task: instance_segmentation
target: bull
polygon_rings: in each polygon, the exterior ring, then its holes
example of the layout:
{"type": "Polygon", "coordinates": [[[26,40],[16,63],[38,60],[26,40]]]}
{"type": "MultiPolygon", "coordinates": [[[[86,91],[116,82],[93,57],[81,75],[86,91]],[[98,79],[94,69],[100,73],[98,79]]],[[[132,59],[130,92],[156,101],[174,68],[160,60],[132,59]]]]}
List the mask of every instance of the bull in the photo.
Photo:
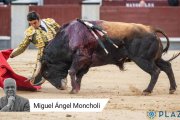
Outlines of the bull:
{"type": "Polygon", "coordinates": [[[56,36],[45,48],[41,63],[42,63],[38,71],[42,74],[42,76],[48,80],[52,85],[59,89],[63,88],[64,86],[63,80],[67,77],[68,73],[70,74],[72,88],[71,93],[76,93],[80,90],[81,82],[83,75],[87,73],[90,67],[99,66],[110,64],[117,65],[122,71],[124,68],[124,63],[131,61],[135,62],[142,70],[150,74],[151,78],[148,86],[143,92],[144,95],[147,95],[151,93],[157,81],[160,71],[164,71],[167,75],[169,79],[170,85],[169,93],[172,94],[174,93],[177,87],[173,71],[171,66],[170,61],[176,58],[179,54],[173,57],[169,60],[162,60],[162,54],[167,52],[170,44],[169,40],[167,36],[161,29],[141,24],[129,23],[118,22],[100,21],[86,21],[89,23],[100,28],[106,32],[109,38],[117,47],[115,47],[103,37],[102,37],[97,33],[95,37],[90,31],[87,26],[76,20],[74,20],[62,26],[56,36]],[[166,47],[164,49],[160,38],[156,35],[159,33],[166,37],[167,43],[166,47]],[[96,36],[101,37],[101,41],[105,47],[106,53],[102,48],[102,46],[97,42],[96,36]]]}

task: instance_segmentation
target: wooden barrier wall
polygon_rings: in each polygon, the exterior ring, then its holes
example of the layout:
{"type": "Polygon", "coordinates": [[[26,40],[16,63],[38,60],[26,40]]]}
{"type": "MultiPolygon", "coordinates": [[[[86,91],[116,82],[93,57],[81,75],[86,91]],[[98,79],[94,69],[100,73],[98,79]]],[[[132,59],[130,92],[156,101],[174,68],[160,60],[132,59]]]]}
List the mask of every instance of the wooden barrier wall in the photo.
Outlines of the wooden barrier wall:
{"type": "Polygon", "coordinates": [[[39,13],[42,19],[43,18],[53,18],[60,24],[66,23],[72,20],[77,18],[81,18],[81,6],[79,5],[47,5],[45,6],[30,6],[30,11],[35,11],[39,13]]]}
{"type": "MultiPolygon", "coordinates": [[[[126,3],[139,3],[140,0],[103,0],[102,5],[105,6],[126,6],[126,3]]],[[[155,7],[156,6],[169,6],[168,1],[169,0],[146,0],[144,1],[148,4],[149,3],[153,3],[155,7]]]]}
{"type": "MultiPolygon", "coordinates": [[[[180,7],[165,7],[145,8],[130,8],[118,6],[102,6],[100,9],[100,19],[114,21],[129,22],[140,23],[154,26],[162,28],[170,37],[180,37],[180,7]]],[[[48,5],[44,6],[30,6],[30,10],[34,10],[41,14],[41,18],[48,18],[46,17],[54,18],[57,22],[61,24],[66,23],[76,18],[81,18],[81,6],[79,5],[51,5],[48,5]]],[[[0,7],[0,36],[10,36],[10,23],[11,25],[10,16],[10,7],[0,7]]]]}
{"type": "Polygon", "coordinates": [[[82,0],[44,0],[44,5],[48,5],[52,4],[56,5],[61,4],[80,4],[82,0]]]}
{"type": "Polygon", "coordinates": [[[118,6],[102,6],[100,9],[100,18],[104,20],[115,21],[126,22],[131,23],[140,23],[150,25],[161,28],[162,29],[166,32],[168,36],[173,37],[180,37],[180,7],[164,7],[146,8],[130,8],[118,6]]]}
{"type": "Polygon", "coordinates": [[[11,29],[10,25],[11,23],[10,19],[11,20],[10,18],[11,14],[10,16],[11,11],[10,13],[10,7],[9,6],[3,7],[5,6],[0,6],[0,36],[10,36],[10,27],[11,29]]]}

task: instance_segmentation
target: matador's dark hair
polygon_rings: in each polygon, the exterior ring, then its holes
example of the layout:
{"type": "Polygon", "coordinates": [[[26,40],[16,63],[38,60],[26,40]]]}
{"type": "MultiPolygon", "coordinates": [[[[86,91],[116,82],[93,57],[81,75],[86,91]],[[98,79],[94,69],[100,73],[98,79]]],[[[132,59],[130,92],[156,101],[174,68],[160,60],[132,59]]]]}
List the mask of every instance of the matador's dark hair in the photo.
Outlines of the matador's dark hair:
{"type": "Polygon", "coordinates": [[[30,21],[35,20],[39,20],[40,18],[39,14],[34,11],[30,12],[29,12],[27,16],[27,20],[30,21]]]}

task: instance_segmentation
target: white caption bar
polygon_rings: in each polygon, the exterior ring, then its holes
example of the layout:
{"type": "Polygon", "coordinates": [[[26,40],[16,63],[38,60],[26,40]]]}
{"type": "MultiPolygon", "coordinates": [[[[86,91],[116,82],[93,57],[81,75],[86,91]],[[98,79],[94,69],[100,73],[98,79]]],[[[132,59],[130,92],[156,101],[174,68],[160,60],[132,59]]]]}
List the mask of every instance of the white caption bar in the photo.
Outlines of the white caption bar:
{"type": "Polygon", "coordinates": [[[101,112],[103,110],[109,99],[30,99],[30,111],[33,112],[101,112]]]}

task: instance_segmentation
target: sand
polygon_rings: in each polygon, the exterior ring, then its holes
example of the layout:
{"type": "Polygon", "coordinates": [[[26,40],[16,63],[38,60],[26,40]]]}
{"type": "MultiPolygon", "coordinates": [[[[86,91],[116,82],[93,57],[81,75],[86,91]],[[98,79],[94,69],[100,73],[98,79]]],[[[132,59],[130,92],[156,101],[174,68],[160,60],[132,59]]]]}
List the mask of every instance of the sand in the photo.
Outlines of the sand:
{"type": "MultiPolygon", "coordinates": [[[[37,92],[22,91],[18,91],[17,94],[21,96],[25,97],[29,99],[38,99],[43,98],[50,99],[73,98],[109,98],[108,103],[103,111],[98,113],[71,113],[73,112],[65,113],[60,112],[56,113],[24,113],[0,113],[0,120],[33,120],[37,119],[48,120],[58,120],[63,119],[72,120],[144,120],[148,119],[147,115],[147,111],[151,110],[158,111],[175,111],[180,110],[180,88],[179,90],[180,82],[180,56],[172,62],[172,68],[173,68],[178,88],[174,95],[169,95],[169,81],[165,73],[163,71],[159,76],[159,78],[153,92],[150,96],[142,96],[141,94],[144,89],[148,86],[150,78],[149,74],[148,74],[143,71],[136,65],[133,62],[125,64],[125,71],[120,71],[119,68],[113,65],[109,65],[98,67],[91,68],[87,74],[83,77],[81,91],[77,94],[69,94],[70,89],[71,91],[70,79],[68,75],[68,89],[63,91],[59,90],[55,88],[47,81],[42,85],[42,89],[37,92]]],[[[33,69],[37,52],[37,50],[26,50],[23,54],[7,61],[18,74],[28,77],[31,76],[33,69]]],[[[180,52],[178,51],[170,51],[162,57],[165,59],[169,59],[174,53],[180,52]]],[[[4,95],[3,91],[0,87],[0,97],[4,95]]]]}

